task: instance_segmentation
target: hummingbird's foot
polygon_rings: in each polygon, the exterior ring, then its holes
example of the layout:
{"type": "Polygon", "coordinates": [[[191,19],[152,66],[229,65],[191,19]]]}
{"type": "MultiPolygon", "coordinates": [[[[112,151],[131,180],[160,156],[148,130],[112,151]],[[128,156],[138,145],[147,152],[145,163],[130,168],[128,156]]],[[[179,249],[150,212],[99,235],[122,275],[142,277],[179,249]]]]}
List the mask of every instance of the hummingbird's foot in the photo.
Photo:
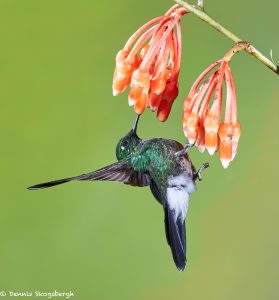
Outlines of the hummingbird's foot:
{"type": "Polygon", "coordinates": [[[199,181],[202,181],[202,177],[201,175],[204,170],[209,167],[209,163],[204,163],[194,175],[194,180],[195,182],[198,178],[199,181]]]}
{"type": "Polygon", "coordinates": [[[190,148],[194,146],[194,144],[186,143],[184,147],[181,151],[176,152],[176,154],[174,155],[178,156],[182,156],[186,154],[190,148]]]}

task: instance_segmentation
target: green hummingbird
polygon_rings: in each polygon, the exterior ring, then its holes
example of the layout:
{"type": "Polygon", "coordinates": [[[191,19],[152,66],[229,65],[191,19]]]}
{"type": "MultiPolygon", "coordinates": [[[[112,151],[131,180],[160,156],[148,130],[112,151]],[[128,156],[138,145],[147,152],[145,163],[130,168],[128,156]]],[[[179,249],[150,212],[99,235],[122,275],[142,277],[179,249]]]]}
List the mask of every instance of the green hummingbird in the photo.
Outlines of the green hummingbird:
{"type": "Polygon", "coordinates": [[[27,189],[31,190],[35,190],[47,188],[72,181],[98,180],[115,181],[121,182],[133,186],[137,186],[141,187],[150,186],[151,192],[159,203],[163,206],[165,217],[165,228],[166,238],[171,250],[174,261],[178,270],[183,271],[186,264],[186,238],[185,221],[189,203],[189,196],[195,189],[195,182],[197,179],[201,180],[201,172],[210,165],[207,163],[203,164],[197,172],[194,167],[187,152],[193,145],[187,144],[184,146],[180,143],[174,140],[161,138],[155,138],[147,140],[140,139],[137,134],[137,128],[139,117],[138,115],[131,131],[119,140],[116,149],[116,155],[118,162],[112,164],[93,172],[76,176],[43,183],[32,186],[27,189]]]}

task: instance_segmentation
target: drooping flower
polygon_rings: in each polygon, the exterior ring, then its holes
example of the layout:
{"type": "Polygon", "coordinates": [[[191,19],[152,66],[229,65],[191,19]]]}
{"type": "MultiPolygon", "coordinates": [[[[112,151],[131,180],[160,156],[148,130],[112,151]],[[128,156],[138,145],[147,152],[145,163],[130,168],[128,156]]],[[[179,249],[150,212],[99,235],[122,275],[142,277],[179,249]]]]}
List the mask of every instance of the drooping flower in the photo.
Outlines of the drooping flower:
{"type": "Polygon", "coordinates": [[[123,92],[130,85],[128,100],[129,105],[134,106],[134,111],[138,114],[142,114],[147,106],[153,111],[157,111],[157,117],[160,121],[164,121],[168,118],[172,105],[178,94],[178,78],[180,70],[181,54],[181,30],[180,19],[187,11],[178,5],[174,5],[165,15],[155,18],[144,25],[135,32],[129,39],[122,50],[119,51],[116,57],[116,65],[113,80],[113,95],[117,95],[123,92]]]}
{"type": "Polygon", "coordinates": [[[232,73],[228,63],[235,51],[229,51],[223,59],[217,61],[208,67],[198,78],[193,85],[187,97],[184,102],[183,125],[184,134],[188,139],[190,144],[195,144],[202,153],[206,148],[211,155],[219,150],[221,162],[224,168],[228,168],[229,164],[234,158],[236,154],[241,131],[237,118],[237,102],[234,82],[232,73]],[[223,91],[224,85],[226,88],[226,103],[224,116],[222,113],[223,97],[223,91]]]}

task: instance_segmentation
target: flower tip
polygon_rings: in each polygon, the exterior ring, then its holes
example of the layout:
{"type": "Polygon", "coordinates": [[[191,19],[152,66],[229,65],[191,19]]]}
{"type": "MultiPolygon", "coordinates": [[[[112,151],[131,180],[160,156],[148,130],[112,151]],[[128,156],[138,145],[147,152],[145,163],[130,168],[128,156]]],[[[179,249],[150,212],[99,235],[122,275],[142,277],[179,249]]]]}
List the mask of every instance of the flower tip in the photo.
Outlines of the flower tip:
{"type": "Polygon", "coordinates": [[[157,113],[157,119],[162,122],[164,122],[168,119],[170,112],[173,103],[168,101],[164,99],[162,99],[158,108],[157,113]]]}
{"type": "Polygon", "coordinates": [[[113,96],[116,96],[120,94],[121,92],[118,90],[113,88],[113,96]]]}
{"type": "Polygon", "coordinates": [[[142,92],[142,88],[138,86],[134,86],[130,88],[130,91],[128,95],[128,102],[130,106],[132,106],[136,104],[141,98],[143,94],[142,92]]]}
{"type": "Polygon", "coordinates": [[[162,122],[165,122],[167,119],[169,114],[168,114],[164,112],[160,112],[158,113],[157,114],[157,119],[162,122]]]}
{"type": "Polygon", "coordinates": [[[205,149],[205,145],[200,145],[199,144],[198,149],[200,153],[204,153],[205,149]]]}
{"type": "Polygon", "coordinates": [[[221,159],[221,162],[224,169],[227,169],[230,163],[230,160],[228,159],[221,159]]]}
{"type": "Polygon", "coordinates": [[[214,147],[209,147],[207,146],[206,148],[208,152],[212,157],[216,151],[216,148],[214,147]]]}
{"type": "Polygon", "coordinates": [[[186,126],[183,126],[183,131],[186,138],[188,137],[187,128],[186,126]]]}
{"type": "Polygon", "coordinates": [[[134,111],[139,115],[141,115],[144,111],[145,110],[148,99],[148,95],[143,93],[138,101],[137,100],[134,106],[134,111]]]}
{"type": "Polygon", "coordinates": [[[191,143],[191,145],[196,143],[196,139],[193,139],[188,137],[188,141],[190,145],[191,143]]]}
{"type": "Polygon", "coordinates": [[[128,105],[130,106],[132,106],[138,101],[128,96],[128,105]]]}

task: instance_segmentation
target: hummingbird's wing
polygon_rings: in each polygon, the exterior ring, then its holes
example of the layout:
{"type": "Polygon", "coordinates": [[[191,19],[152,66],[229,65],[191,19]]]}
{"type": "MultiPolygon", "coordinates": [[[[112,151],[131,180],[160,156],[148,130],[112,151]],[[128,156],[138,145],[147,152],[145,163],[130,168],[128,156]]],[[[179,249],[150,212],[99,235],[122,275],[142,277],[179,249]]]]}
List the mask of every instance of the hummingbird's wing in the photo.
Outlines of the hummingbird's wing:
{"type": "Polygon", "coordinates": [[[91,181],[99,180],[104,181],[115,181],[122,182],[134,186],[138,186],[142,187],[144,186],[148,186],[150,182],[150,178],[148,173],[137,172],[133,170],[132,166],[126,163],[127,162],[119,162],[115,163],[93,172],[88,173],[73,177],[66,178],[39,184],[30,187],[27,189],[33,190],[42,189],[54,186],[68,182],[77,180],[84,181],[88,180],[91,181]]]}
{"type": "Polygon", "coordinates": [[[145,173],[134,171],[131,165],[121,161],[90,173],[81,175],[76,178],[78,180],[100,180],[115,181],[122,182],[129,185],[136,186],[148,186],[150,183],[150,177],[148,173],[145,173]]]}
{"type": "Polygon", "coordinates": [[[185,221],[189,203],[189,194],[194,190],[194,185],[191,179],[188,175],[184,173],[178,176],[169,176],[167,183],[166,200],[164,207],[165,213],[165,223],[166,237],[171,249],[174,261],[179,271],[183,271],[185,267],[186,263],[186,236],[185,221]]]}

